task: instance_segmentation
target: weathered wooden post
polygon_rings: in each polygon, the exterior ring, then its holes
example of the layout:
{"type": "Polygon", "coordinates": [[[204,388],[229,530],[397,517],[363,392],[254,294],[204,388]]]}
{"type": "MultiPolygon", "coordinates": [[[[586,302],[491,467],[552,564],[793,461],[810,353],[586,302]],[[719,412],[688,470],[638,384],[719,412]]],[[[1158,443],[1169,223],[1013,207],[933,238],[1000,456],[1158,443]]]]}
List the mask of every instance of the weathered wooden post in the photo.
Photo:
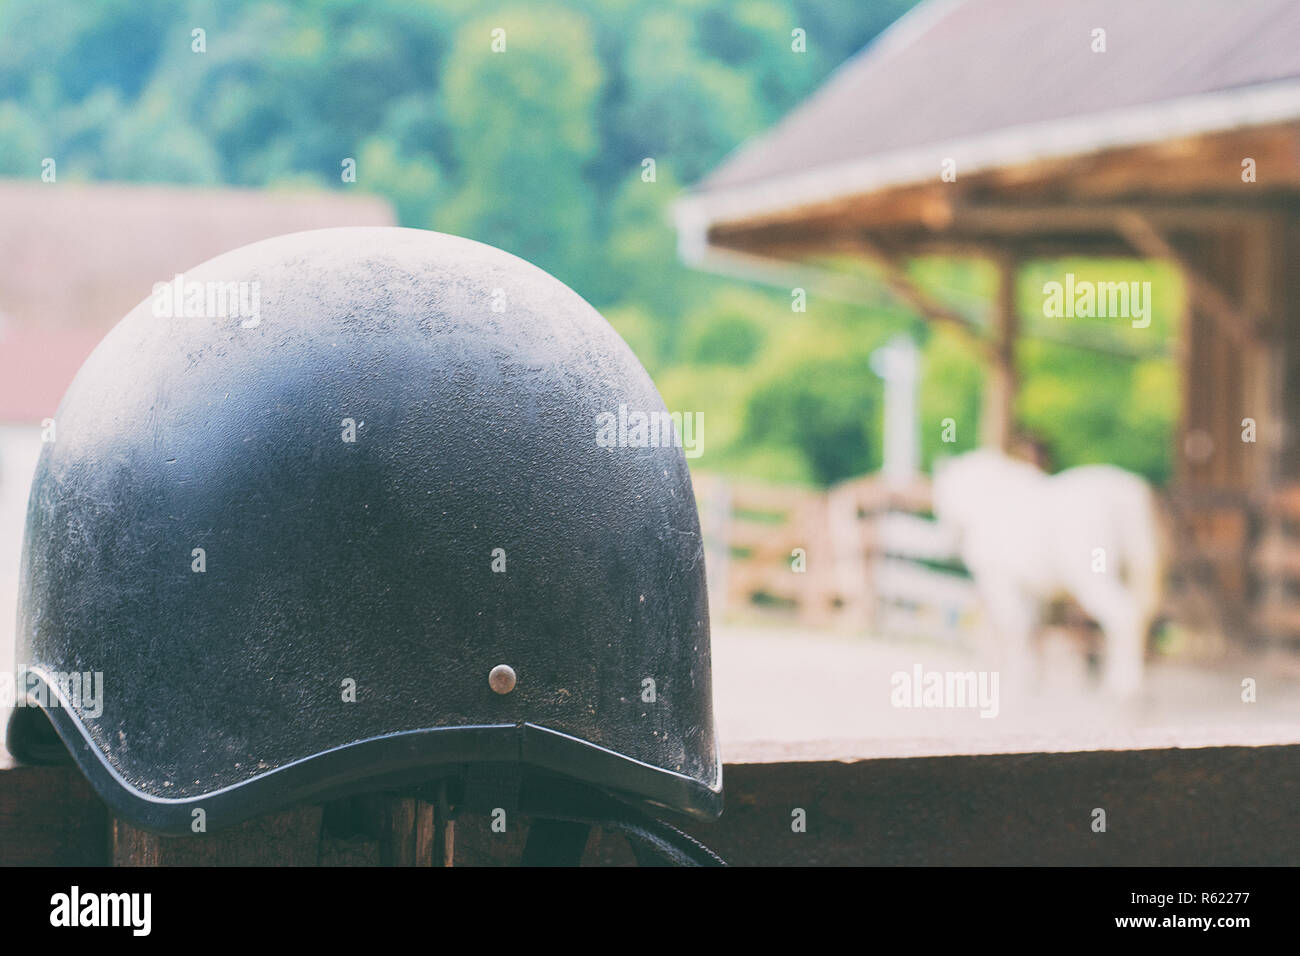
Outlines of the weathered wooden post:
{"type": "Polygon", "coordinates": [[[1015,295],[1019,261],[1014,253],[1002,250],[995,257],[998,273],[998,291],[992,315],[991,338],[981,424],[981,445],[1007,452],[1011,450],[1014,434],[1014,406],[1017,384],[1015,349],[1018,327],[1015,295]]]}
{"type": "Polygon", "coordinates": [[[375,794],[338,801],[327,805],[304,805],[253,819],[217,834],[166,838],[139,829],[117,818],[109,826],[109,859],[113,866],[235,865],[310,865],[452,866],[454,853],[452,821],[444,799],[437,803],[405,795],[375,794]]]}

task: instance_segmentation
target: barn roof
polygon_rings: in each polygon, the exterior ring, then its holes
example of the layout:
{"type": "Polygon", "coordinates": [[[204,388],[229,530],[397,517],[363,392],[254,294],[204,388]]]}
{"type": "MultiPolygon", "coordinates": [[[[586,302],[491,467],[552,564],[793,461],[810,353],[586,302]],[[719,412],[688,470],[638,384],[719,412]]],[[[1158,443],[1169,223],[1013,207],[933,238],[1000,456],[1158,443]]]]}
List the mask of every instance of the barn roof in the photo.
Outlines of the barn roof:
{"type": "Polygon", "coordinates": [[[0,180],[0,385],[0,422],[35,422],[52,415],[71,378],[104,334],[159,282],[230,249],[284,233],[333,226],[394,224],[392,207],[379,197],[316,193],[282,193],[242,189],[218,189],[120,184],[62,184],[0,180]]]}
{"type": "Polygon", "coordinates": [[[940,157],[954,157],[962,174],[1024,162],[1300,118],[1300,5],[1291,0],[1142,0],[927,0],[845,64],[819,90],[770,131],[743,146],[697,186],[677,208],[686,254],[708,227],[938,177],[940,157]],[[1093,52],[1093,30],[1105,29],[1105,53],[1093,52]]]}

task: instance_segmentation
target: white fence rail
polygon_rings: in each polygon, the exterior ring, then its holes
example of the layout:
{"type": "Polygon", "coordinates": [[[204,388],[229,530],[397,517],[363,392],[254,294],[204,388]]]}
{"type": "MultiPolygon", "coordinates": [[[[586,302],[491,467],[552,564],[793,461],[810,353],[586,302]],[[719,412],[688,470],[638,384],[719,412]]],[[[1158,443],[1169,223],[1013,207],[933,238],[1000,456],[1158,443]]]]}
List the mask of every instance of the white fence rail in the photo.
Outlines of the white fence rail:
{"type": "Polygon", "coordinates": [[[956,559],[954,541],[944,528],[929,518],[929,487],[923,481],[902,489],[889,485],[875,475],[824,491],[727,481],[703,475],[695,480],[710,569],[710,598],[715,614],[731,617],[785,615],[810,626],[872,631],[879,634],[958,641],[965,639],[978,619],[978,600],[972,584],[956,559]]]}

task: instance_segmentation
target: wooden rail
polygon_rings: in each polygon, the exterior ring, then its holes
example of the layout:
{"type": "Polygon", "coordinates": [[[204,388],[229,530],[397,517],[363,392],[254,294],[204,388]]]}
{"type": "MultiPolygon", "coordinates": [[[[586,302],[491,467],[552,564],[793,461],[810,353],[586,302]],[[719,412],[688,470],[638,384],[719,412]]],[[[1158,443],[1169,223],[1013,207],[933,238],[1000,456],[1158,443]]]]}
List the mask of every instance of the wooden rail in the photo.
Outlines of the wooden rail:
{"type": "MultiPolygon", "coordinates": [[[[735,865],[1300,865],[1300,746],[1283,743],[1195,747],[1160,746],[1074,751],[875,757],[865,745],[752,747],[724,767],[728,807],[719,823],[689,828],[735,865]],[[806,832],[794,832],[791,823],[797,810],[805,812],[806,832]],[[1097,809],[1105,810],[1106,832],[1094,831],[1097,809]]],[[[396,796],[303,807],[256,819],[221,834],[147,841],[150,852],[141,857],[135,832],[115,822],[73,769],[15,768],[0,771],[0,864],[106,864],[130,860],[151,864],[358,865],[431,863],[437,857],[419,848],[418,807],[401,807],[396,796]]],[[[523,824],[495,834],[486,818],[462,817],[456,821],[455,865],[509,864],[518,861],[525,832],[523,824]]],[[[597,832],[588,847],[585,863],[632,864],[632,857],[621,838],[597,832]]]]}
{"type": "Polygon", "coordinates": [[[825,491],[724,480],[708,475],[697,477],[696,486],[708,556],[711,606],[716,617],[785,614],[807,627],[864,630],[891,636],[938,636],[954,639],[972,624],[978,606],[970,580],[958,567],[935,567],[941,563],[956,564],[952,546],[936,523],[924,516],[930,506],[929,485],[922,480],[903,488],[892,487],[875,475],[846,482],[825,491]]]}

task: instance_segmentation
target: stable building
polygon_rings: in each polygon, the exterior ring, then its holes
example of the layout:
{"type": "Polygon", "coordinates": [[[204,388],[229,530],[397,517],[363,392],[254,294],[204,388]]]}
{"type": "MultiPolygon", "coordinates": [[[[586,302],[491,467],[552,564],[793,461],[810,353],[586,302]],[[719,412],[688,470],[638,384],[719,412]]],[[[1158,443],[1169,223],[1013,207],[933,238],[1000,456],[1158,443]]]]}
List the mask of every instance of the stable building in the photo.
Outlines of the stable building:
{"type": "MultiPolygon", "coordinates": [[[[929,320],[964,323],[987,363],[982,442],[1006,448],[1014,441],[1015,349],[1024,330],[1012,300],[1017,271],[1027,260],[1078,256],[1159,258],[1178,266],[1188,300],[1176,352],[1182,383],[1175,475],[1168,494],[1180,534],[1173,586],[1185,610],[1199,594],[1233,638],[1300,642],[1300,211],[1300,6],[1285,0],[1247,0],[1227,6],[1216,2],[1099,0],[927,0],[852,59],[773,129],[741,148],[683,198],[675,209],[682,256],[700,268],[760,279],[814,273],[817,258],[846,253],[878,262],[892,290],[929,320]],[[940,305],[907,277],[906,260],[927,255],[976,256],[998,264],[999,294],[979,322],[940,305]]],[[[1061,289],[1062,308],[1078,300],[1061,289]]]]}

